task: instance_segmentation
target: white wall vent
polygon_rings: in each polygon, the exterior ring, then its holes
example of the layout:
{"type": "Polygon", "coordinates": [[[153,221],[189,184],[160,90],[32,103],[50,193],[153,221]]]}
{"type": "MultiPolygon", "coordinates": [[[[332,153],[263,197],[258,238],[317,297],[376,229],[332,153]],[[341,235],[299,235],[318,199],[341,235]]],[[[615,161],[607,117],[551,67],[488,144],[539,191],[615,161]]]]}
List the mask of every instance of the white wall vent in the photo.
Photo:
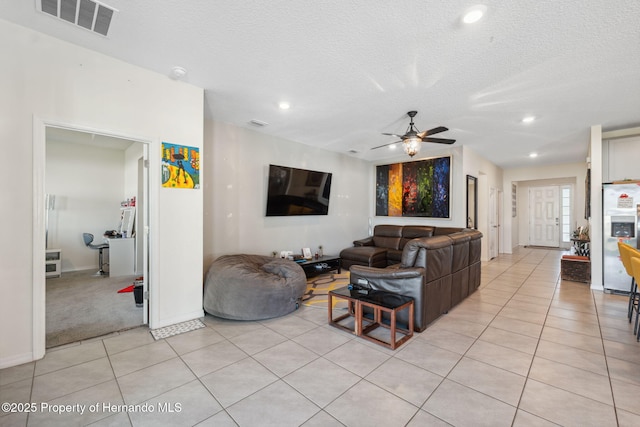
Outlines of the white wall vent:
{"type": "Polygon", "coordinates": [[[102,3],[92,0],[36,0],[36,7],[40,11],[91,31],[102,35],[107,36],[114,13],[118,10],[102,3]]]}
{"type": "Polygon", "coordinates": [[[253,119],[248,122],[254,126],[263,127],[268,125],[268,123],[257,119],[253,119]]]}

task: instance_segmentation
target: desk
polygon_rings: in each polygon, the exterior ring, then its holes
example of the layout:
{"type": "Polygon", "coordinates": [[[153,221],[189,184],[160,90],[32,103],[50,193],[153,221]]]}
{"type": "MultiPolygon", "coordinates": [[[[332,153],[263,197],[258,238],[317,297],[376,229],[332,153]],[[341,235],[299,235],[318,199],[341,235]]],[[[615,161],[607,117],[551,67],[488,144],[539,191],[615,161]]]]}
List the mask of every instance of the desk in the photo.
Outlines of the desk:
{"type": "Polygon", "coordinates": [[[46,273],[45,274],[46,277],[61,277],[61,249],[46,249],[45,256],[46,273]]]}
{"type": "Polygon", "coordinates": [[[113,277],[131,275],[135,275],[135,238],[116,238],[112,239],[107,239],[109,244],[109,276],[113,277]]]}

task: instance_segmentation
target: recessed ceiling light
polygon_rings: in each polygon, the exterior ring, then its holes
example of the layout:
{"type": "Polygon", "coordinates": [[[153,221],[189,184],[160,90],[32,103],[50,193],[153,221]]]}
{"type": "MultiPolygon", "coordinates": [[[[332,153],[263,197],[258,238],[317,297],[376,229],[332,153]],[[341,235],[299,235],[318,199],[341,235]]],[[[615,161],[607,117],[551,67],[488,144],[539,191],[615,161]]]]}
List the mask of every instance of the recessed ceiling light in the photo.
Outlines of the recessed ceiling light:
{"type": "Polygon", "coordinates": [[[485,13],[488,8],[484,5],[476,5],[467,10],[463,17],[463,22],[467,24],[475,23],[481,19],[485,13]]]}
{"type": "Polygon", "coordinates": [[[279,108],[283,110],[288,110],[290,108],[290,104],[286,102],[280,102],[279,104],[279,108]]]}
{"type": "Polygon", "coordinates": [[[530,158],[534,158],[538,157],[538,154],[534,152],[530,153],[529,156],[530,158]]]}
{"type": "Polygon", "coordinates": [[[389,146],[390,151],[391,150],[395,150],[397,146],[397,144],[393,144],[389,146]]]}
{"type": "Polygon", "coordinates": [[[528,117],[524,117],[522,120],[523,123],[530,123],[534,121],[535,119],[535,117],[533,116],[526,116],[528,117]]]}

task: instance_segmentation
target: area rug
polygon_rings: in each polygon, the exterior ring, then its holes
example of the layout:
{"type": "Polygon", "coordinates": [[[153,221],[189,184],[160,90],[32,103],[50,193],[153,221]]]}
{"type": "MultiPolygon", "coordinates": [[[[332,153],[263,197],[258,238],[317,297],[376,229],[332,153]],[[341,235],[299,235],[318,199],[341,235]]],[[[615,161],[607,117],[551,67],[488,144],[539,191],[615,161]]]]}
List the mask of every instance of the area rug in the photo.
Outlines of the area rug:
{"type": "MultiPolygon", "coordinates": [[[[346,287],[349,283],[349,272],[347,271],[340,274],[334,273],[328,273],[319,275],[308,279],[306,291],[302,299],[302,304],[306,306],[327,309],[328,299],[328,292],[331,290],[346,287]]],[[[346,300],[333,298],[332,302],[333,308],[346,308],[346,300]]]]}
{"type": "Polygon", "coordinates": [[[539,246],[535,245],[534,245],[525,245],[524,248],[538,249],[555,250],[565,251],[569,249],[564,248],[556,247],[539,246]]]}
{"type": "Polygon", "coordinates": [[[204,323],[198,319],[183,322],[165,327],[156,329],[150,330],[150,332],[154,339],[157,340],[166,338],[205,327],[204,323]]]}

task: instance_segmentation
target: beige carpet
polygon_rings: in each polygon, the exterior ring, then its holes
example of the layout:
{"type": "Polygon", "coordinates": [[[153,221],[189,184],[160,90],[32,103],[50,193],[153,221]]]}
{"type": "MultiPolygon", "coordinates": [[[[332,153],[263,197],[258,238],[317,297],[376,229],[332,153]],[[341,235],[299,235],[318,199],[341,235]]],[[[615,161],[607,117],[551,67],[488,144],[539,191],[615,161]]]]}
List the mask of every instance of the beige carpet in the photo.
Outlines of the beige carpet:
{"type": "Polygon", "coordinates": [[[95,270],[64,273],[58,278],[50,278],[46,280],[46,347],[48,348],[96,337],[142,325],[143,319],[142,307],[136,307],[133,293],[117,293],[117,291],[132,284],[136,276],[126,276],[114,278],[93,276],[95,270]]]}
{"type": "MultiPolygon", "coordinates": [[[[328,273],[319,275],[315,277],[308,279],[307,284],[307,289],[302,299],[302,303],[307,306],[319,308],[326,310],[328,302],[328,291],[335,289],[345,287],[349,284],[349,271],[344,271],[340,274],[328,273]]],[[[333,298],[333,308],[346,308],[346,300],[333,298]]]]}

